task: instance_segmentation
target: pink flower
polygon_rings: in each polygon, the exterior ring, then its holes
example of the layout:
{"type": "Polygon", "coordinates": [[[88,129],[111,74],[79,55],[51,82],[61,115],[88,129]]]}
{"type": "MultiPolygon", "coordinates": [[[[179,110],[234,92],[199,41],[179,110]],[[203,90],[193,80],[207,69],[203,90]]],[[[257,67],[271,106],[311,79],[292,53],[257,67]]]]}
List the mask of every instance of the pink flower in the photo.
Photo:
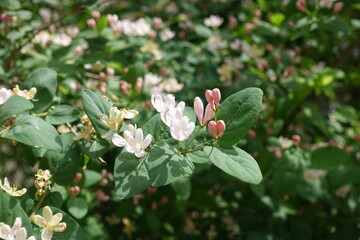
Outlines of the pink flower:
{"type": "Polygon", "coordinates": [[[96,20],[98,20],[100,17],[100,12],[98,11],[93,11],[91,14],[92,18],[96,20]]]}
{"type": "Polygon", "coordinates": [[[215,139],[220,136],[223,136],[225,129],[225,124],[223,120],[220,120],[216,122],[214,121],[210,121],[208,125],[208,129],[213,138],[215,139]]]}
{"type": "Polygon", "coordinates": [[[344,5],[343,2],[339,1],[341,2],[336,2],[333,7],[333,11],[335,14],[341,11],[344,5]]]}
{"type": "Polygon", "coordinates": [[[89,28],[95,28],[96,27],[96,23],[95,19],[92,18],[87,20],[87,24],[89,28]]]}

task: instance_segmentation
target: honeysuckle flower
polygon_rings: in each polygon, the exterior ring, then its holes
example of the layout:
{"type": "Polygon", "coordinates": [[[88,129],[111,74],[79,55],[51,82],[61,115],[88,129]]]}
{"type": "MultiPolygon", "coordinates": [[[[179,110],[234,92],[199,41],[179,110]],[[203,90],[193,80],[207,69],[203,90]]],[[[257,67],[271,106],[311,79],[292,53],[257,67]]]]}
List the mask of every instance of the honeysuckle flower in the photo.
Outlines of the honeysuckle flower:
{"type": "Polygon", "coordinates": [[[4,104],[12,95],[11,91],[9,91],[9,90],[5,88],[1,88],[0,91],[0,105],[4,104]]]}
{"type": "Polygon", "coordinates": [[[197,96],[194,100],[194,109],[197,116],[200,124],[204,126],[206,126],[208,122],[209,121],[214,118],[215,113],[213,110],[212,106],[211,104],[207,104],[205,111],[205,116],[203,116],[203,108],[204,110],[203,104],[200,98],[198,97],[197,96]]]}
{"type": "Polygon", "coordinates": [[[175,116],[171,117],[170,130],[171,136],[175,139],[179,141],[183,141],[187,139],[192,133],[195,127],[195,123],[194,122],[190,122],[190,119],[186,116],[182,116],[180,112],[181,111],[177,111],[175,116]]]}
{"type": "Polygon", "coordinates": [[[164,98],[160,95],[152,95],[151,98],[151,102],[154,108],[161,114],[163,114],[170,109],[170,108],[175,106],[175,98],[173,95],[169,94],[164,97],[164,98]]]}
{"type": "Polygon", "coordinates": [[[155,43],[152,41],[148,41],[148,42],[144,44],[144,45],[140,47],[140,51],[143,52],[151,53],[155,58],[157,60],[161,60],[164,55],[164,53],[163,52],[159,50],[159,45],[155,43]]]}
{"type": "Polygon", "coordinates": [[[124,131],[124,138],[117,134],[114,134],[113,138],[112,139],[113,144],[119,147],[125,147],[126,150],[131,153],[134,153],[136,157],[141,157],[145,155],[146,154],[145,149],[151,144],[152,138],[151,134],[149,134],[144,138],[142,129],[130,124],[127,128],[129,129],[124,131]]]}
{"type": "Polygon", "coordinates": [[[1,189],[2,189],[7,193],[12,196],[17,197],[21,196],[26,193],[27,189],[26,188],[20,189],[22,190],[17,190],[17,186],[14,185],[12,188],[9,183],[7,178],[5,176],[4,180],[4,184],[3,185],[0,179],[0,185],[1,189]]]}
{"type": "Polygon", "coordinates": [[[3,223],[2,221],[0,224],[0,239],[9,240],[35,240],[35,237],[33,236],[27,238],[27,232],[25,228],[20,226],[23,224],[22,223],[21,218],[17,217],[12,227],[3,223]]]}
{"type": "Polygon", "coordinates": [[[119,110],[119,109],[115,107],[111,107],[109,111],[109,116],[104,115],[104,114],[100,116],[100,119],[103,124],[110,128],[110,130],[105,134],[100,137],[105,138],[106,138],[111,135],[112,132],[117,131],[125,119],[131,119],[137,116],[138,115],[138,111],[134,110],[129,110],[123,109],[119,110]]]}
{"type": "Polygon", "coordinates": [[[61,224],[60,220],[61,221],[63,217],[62,213],[58,213],[54,215],[50,207],[46,206],[45,206],[42,211],[42,216],[38,215],[35,215],[31,217],[31,221],[38,226],[42,228],[41,233],[41,239],[44,240],[48,240],[52,239],[53,233],[54,232],[62,232],[66,230],[66,223],[62,222],[61,224]]]}
{"type": "Polygon", "coordinates": [[[75,141],[83,138],[88,142],[91,142],[92,134],[96,132],[92,125],[88,125],[90,126],[84,126],[81,132],[77,134],[77,135],[73,137],[73,141],[74,139],[75,141]]]}
{"type": "Polygon", "coordinates": [[[14,87],[12,91],[11,91],[13,95],[18,95],[30,100],[33,99],[37,91],[37,89],[33,87],[33,89],[32,87],[29,91],[27,90],[20,90],[18,85],[16,85],[15,88],[14,87]]]}
{"type": "Polygon", "coordinates": [[[220,17],[216,15],[212,15],[208,18],[205,18],[204,23],[207,27],[218,27],[223,23],[223,19],[220,17]]]}
{"type": "Polygon", "coordinates": [[[159,76],[155,74],[151,73],[147,73],[146,75],[145,73],[144,80],[144,84],[146,87],[150,87],[154,86],[158,84],[162,81],[162,77],[159,76]]]}
{"type": "Polygon", "coordinates": [[[179,116],[183,116],[183,113],[185,109],[185,103],[182,101],[175,106],[170,106],[168,110],[164,113],[161,114],[161,120],[169,127],[171,127],[173,117],[174,118],[179,118],[179,116]]]}
{"type": "Polygon", "coordinates": [[[219,103],[221,99],[221,94],[219,89],[216,88],[212,90],[206,90],[205,92],[205,96],[207,101],[209,105],[213,108],[213,107],[220,108],[220,104],[219,103]]]}

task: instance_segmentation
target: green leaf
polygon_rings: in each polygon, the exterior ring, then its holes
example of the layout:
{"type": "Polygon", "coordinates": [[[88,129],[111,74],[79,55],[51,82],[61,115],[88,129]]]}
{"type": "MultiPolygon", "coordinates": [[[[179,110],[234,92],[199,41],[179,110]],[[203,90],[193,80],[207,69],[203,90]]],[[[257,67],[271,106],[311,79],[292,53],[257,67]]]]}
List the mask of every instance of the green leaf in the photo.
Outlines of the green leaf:
{"type": "Polygon", "coordinates": [[[26,145],[38,147],[55,150],[59,150],[62,148],[61,141],[59,138],[58,132],[56,130],[52,125],[46,122],[41,118],[29,115],[24,116],[20,116],[15,119],[14,127],[9,130],[4,132],[1,137],[8,139],[17,141],[26,144],[26,145]]]}
{"type": "Polygon", "coordinates": [[[20,217],[22,221],[22,227],[23,227],[27,230],[28,236],[32,236],[32,229],[30,221],[28,216],[20,205],[16,199],[16,198],[11,196],[1,189],[0,190],[0,221],[3,222],[11,227],[12,227],[17,217],[20,217]]]}
{"type": "Polygon", "coordinates": [[[197,151],[195,152],[187,153],[187,155],[191,160],[192,161],[195,163],[201,164],[208,163],[210,161],[208,155],[203,151],[197,151]]]}
{"type": "Polygon", "coordinates": [[[65,185],[72,181],[76,174],[80,165],[80,149],[77,143],[72,139],[75,135],[72,133],[66,133],[60,136],[63,147],[61,151],[54,151],[50,150],[45,153],[44,158],[47,162],[40,162],[43,164],[49,169],[50,169],[54,177],[55,182],[60,185],[65,185]]]}
{"type": "Polygon", "coordinates": [[[172,146],[167,143],[160,142],[153,146],[149,155],[147,166],[151,183],[152,186],[156,187],[168,184],[189,175],[193,172],[194,168],[193,164],[189,158],[179,153],[176,147],[172,146]]]}
{"type": "Polygon", "coordinates": [[[226,125],[226,129],[224,135],[219,139],[218,144],[222,147],[230,147],[239,142],[247,133],[256,119],[261,109],[263,92],[258,88],[247,88],[226,98],[222,104],[220,110],[218,114],[218,118],[224,121],[226,125]]]}
{"type": "Polygon", "coordinates": [[[144,161],[148,158],[148,154],[141,158],[137,158],[133,153],[126,152],[124,149],[115,160],[114,174],[115,182],[115,188],[116,194],[120,199],[124,199],[140,193],[150,186],[148,171],[144,163],[144,161]]]}
{"type": "MultiPolygon", "coordinates": [[[[59,209],[54,207],[50,207],[54,215],[58,213],[61,213],[63,217],[61,221],[59,222],[63,222],[66,223],[66,230],[62,232],[53,232],[53,239],[57,239],[76,240],[84,240],[85,238],[83,233],[80,227],[76,221],[67,214],[59,209]]],[[[42,216],[42,209],[41,209],[36,214],[42,216]]],[[[38,231],[40,232],[40,228],[38,231]]]]}
{"type": "Polygon", "coordinates": [[[115,52],[120,51],[129,47],[131,46],[125,41],[123,40],[117,40],[115,41],[111,41],[107,42],[106,46],[110,52],[115,52]]]}
{"type": "Polygon", "coordinates": [[[143,77],[145,73],[144,67],[142,63],[140,62],[138,62],[133,65],[129,67],[129,71],[122,77],[123,80],[129,82],[127,83],[135,84],[138,77],[143,77]]]}
{"type": "Polygon", "coordinates": [[[84,171],[84,187],[87,188],[98,183],[101,179],[102,178],[100,173],[96,171],[91,170],[88,170],[84,171]]]}
{"type": "Polygon", "coordinates": [[[311,168],[328,170],[336,167],[345,162],[348,158],[349,157],[347,152],[337,147],[326,147],[315,150],[311,155],[311,168]]]}
{"type": "Polygon", "coordinates": [[[65,123],[69,123],[78,120],[80,117],[80,111],[75,108],[71,106],[65,105],[59,105],[54,107],[56,108],[48,114],[50,115],[47,115],[45,120],[50,123],[54,125],[64,124],[65,123]]]}
{"type": "Polygon", "coordinates": [[[9,118],[15,114],[20,113],[33,108],[34,106],[32,103],[25,98],[17,95],[14,95],[9,98],[4,104],[0,105],[0,125],[3,125],[9,118]]]}
{"type": "Polygon", "coordinates": [[[37,88],[37,92],[34,98],[38,101],[34,101],[34,113],[40,113],[48,109],[52,104],[53,99],[55,95],[57,84],[57,74],[54,70],[47,68],[38,68],[30,74],[28,78],[25,81],[22,87],[29,90],[33,87],[37,88]]]}
{"type": "Polygon", "coordinates": [[[80,219],[86,216],[89,207],[87,202],[83,197],[77,196],[75,197],[69,198],[67,202],[67,207],[71,215],[78,219],[80,219]]]}
{"type": "Polygon", "coordinates": [[[275,13],[271,15],[270,16],[270,22],[275,25],[278,26],[280,26],[283,22],[285,19],[285,15],[281,13],[275,13]]]}
{"type": "Polygon", "coordinates": [[[172,183],[171,185],[175,191],[179,196],[182,200],[186,200],[190,197],[191,191],[191,182],[189,178],[182,178],[177,181],[172,183]]]}
{"type": "Polygon", "coordinates": [[[109,142],[103,139],[99,138],[90,143],[83,139],[82,138],[79,142],[79,145],[84,154],[93,159],[96,159],[100,157],[105,153],[106,153],[109,147],[109,142]]]}
{"type": "Polygon", "coordinates": [[[104,125],[100,120],[100,116],[103,114],[109,116],[109,110],[112,106],[105,98],[98,94],[89,90],[83,90],[82,93],[82,100],[85,111],[92,123],[94,127],[98,134],[103,135],[109,131],[109,128],[104,125]]]}
{"type": "Polygon", "coordinates": [[[204,38],[208,38],[212,36],[212,32],[211,29],[201,24],[198,24],[194,25],[194,30],[197,35],[204,38]]]}
{"type": "Polygon", "coordinates": [[[258,34],[262,36],[269,37],[273,37],[278,36],[280,32],[280,28],[276,26],[275,26],[270,23],[263,21],[258,21],[258,23],[253,31],[256,34],[258,34]]]}
{"type": "Polygon", "coordinates": [[[245,182],[254,184],[258,184],[262,181],[262,176],[261,171],[255,159],[250,155],[241,149],[236,147],[229,149],[225,149],[217,147],[205,147],[204,151],[208,154],[211,162],[216,166],[228,174],[237,178],[245,182]]]}

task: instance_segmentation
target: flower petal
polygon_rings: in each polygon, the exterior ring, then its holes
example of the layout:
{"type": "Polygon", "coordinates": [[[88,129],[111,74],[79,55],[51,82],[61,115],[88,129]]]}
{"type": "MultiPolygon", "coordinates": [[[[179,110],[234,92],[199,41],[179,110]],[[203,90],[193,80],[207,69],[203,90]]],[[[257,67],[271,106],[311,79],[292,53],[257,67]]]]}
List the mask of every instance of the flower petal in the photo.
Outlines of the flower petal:
{"type": "Polygon", "coordinates": [[[42,211],[42,214],[46,222],[49,223],[52,221],[53,215],[52,210],[49,208],[51,207],[45,206],[42,211]]]}
{"type": "Polygon", "coordinates": [[[54,232],[61,232],[65,231],[67,226],[66,223],[62,222],[64,223],[60,223],[52,227],[51,230],[54,232]]]}
{"type": "Polygon", "coordinates": [[[41,240],[51,240],[53,235],[53,232],[49,231],[45,228],[41,233],[41,240]]]}
{"type": "Polygon", "coordinates": [[[54,225],[59,224],[63,217],[62,213],[58,213],[54,215],[51,220],[51,224],[54,225]]]}
{"type": "Polygon", "coordinates": [[[39,215],[34,215],[31,219],[32,222],[38,226],[44,228],[46,228],[46,222],[45,218],[39,215]]]}
{"type": "Polygon", "coordinates": [[[117,134],[114,134],[112,140],[112,141],[115,146],[122,147],[126,146],[127,142],[126,142],[125,138],[124,138],[117,134]]]}

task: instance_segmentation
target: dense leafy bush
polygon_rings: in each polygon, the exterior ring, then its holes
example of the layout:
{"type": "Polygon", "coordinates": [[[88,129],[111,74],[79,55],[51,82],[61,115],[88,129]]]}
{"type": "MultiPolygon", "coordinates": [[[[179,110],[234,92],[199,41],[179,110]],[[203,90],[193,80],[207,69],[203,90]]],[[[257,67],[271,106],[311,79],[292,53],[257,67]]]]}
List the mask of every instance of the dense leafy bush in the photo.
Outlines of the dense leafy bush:
{"type": "Polygon", "coordinates": [[[0,89],[0,239],[84,239],[329,239],[357,239],[360,235],[359,215],[360,207],[360,146],[359,95],[360,81],[359,60],[360,38],[359,3],[350,0],[218,1],[189,0],[185,1],[110,1],[2,0],[0,4],[1,12],[0,89]]]}

